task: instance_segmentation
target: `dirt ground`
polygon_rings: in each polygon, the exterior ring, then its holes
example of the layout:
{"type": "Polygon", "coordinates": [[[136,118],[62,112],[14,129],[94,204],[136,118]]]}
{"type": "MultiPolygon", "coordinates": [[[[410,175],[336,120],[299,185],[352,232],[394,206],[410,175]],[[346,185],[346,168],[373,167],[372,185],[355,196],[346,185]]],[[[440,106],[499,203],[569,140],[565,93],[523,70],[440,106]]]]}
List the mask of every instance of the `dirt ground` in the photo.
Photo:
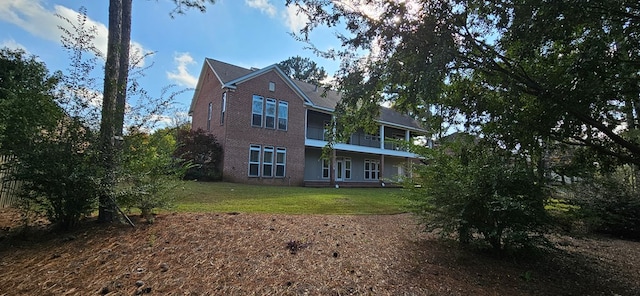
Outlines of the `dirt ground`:
{"type": "Polygon", "coordinates": [[[135,219],[136,227],[124,225],[102,225],[88,220],[76,231],[62,233],[35,229],[25,235],[16,235],[19,220],[15,211],[0,209],[0,295],[370,295],[640,295],[640,243],[601,237],[554,236],[558,249],[537,260],[507,260],[462,249],[455,243],[440,240],[423,232],[413,215],[361,216],[287,215],[222,213],[167,214],[158,216],[154,224],[149,225],[135,219]]]}

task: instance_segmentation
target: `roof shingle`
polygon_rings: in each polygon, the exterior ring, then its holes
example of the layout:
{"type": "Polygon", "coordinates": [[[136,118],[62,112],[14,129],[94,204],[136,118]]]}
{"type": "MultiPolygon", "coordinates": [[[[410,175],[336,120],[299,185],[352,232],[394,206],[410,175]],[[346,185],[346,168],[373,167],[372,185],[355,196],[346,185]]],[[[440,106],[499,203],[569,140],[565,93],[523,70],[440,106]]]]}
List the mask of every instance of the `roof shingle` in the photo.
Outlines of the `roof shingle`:
{"type": "MultiPolygon", "coordinates": [[[[308,100],[312,103],[314,107],[331,110],[335,110],[336,107],[341,98],[341,94],[334,90],[326,90],[323,87],[293,79],[290,79],[299,89],[308,100]]],[[[255,71],[213,59],[207,58],[206,62],[211,66],[223,85],[231,81],[236,80],[255,71]]],[[[418,130],[424,130],[417,121],[410,117],[390,108],[381,107],[379,120],[383,122],[412,128],[418,130]]]]}

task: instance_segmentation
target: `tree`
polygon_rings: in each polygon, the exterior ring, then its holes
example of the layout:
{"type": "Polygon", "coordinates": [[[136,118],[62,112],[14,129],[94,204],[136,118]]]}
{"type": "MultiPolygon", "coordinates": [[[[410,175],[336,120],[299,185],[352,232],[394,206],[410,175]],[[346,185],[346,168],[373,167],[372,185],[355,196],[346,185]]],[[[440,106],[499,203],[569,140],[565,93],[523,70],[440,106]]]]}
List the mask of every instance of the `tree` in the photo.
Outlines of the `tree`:
{"type": "Polygon", "coordinates": [[[171,190],[180,185],[181,179],[188,167],[185,163],[178,163],[179,159],[172,157],[176,147],[176,140],[171,130],[165,129],[149,134],[139,131],[133,131],[125,136],[122,154],[122,164],[120,168],[118,187],[118,201],[127,207],[140,209],[142,217],[149,222],[153,222],[152,210],[156,208],[171,208],[175,199],[175,194],[169,194],[171,190]]]}
{"type": "MultiPolygon", "coordinates": [[[[104,192],[100,196],[99,221],[109,222],[114,220],[115,204],[113,197],[113,189],[116,181],[117,153],[117,143],[122,140],[122,129],[124,125],[124,108],[126,101],[127,78],[128,78],[131,25],[131,16],[132,0],[110,0],[109,11],[109,30],[108,45],[105,66],[104,86],[101,123],[100,130],[101,163],[105,173],[103,180],[104,192]]],[[[176,6],[172,13],[184,13],[185,9],[195,8],[205,12],[207,2],[214,4],[215,0],[173,0],[176,6]]]]}
{"type": "Polygon", "coordinates": [[[299,34],[303,40],[319,25],[336,26],[343,23],[350,35],[340,35],[344,50],[325,54],[344,59],[337,79],[343,91],[343,102],[336,108],[352,118],[357,118],[357,113],[376,111],[372,106],[387,99],[397,107],[425,117],[433,124],[451,123],[496,139],[509,147],[538,156],[544,143],[557,142],[587,147],[599,153],[601,160],[640,164],[640,140],[638,136],[638,102],[640,90],[640,7],[636,1],[623,0],[554,2],[526,0],[508,1],[404,1],[378,0],[359,7],[327,0],[288,0],[287,5],[298,4],[309,17],[310,22],[299,34]],[[362,51],[370,53],[364,58],[355,54],[362,51]]]}
{"type": "Polygon", "coordinates": [[[327,76],[326,72],[323,67],[319,67],[315,62],[308,58],[303,58],[299,56],[295,56],[281,62],[277,64],[279,68],[289,76],[295,79],[309,83],[319,85],[327,76]]]}
{"type": "Polygon", "coordinates": [[[11,50],[3,47],[0,51],[0,150],[2,154],[10,155],[29,146],[42,131],[52,129],[63,114],[55,102],[55,88],[62,77],[59,73],[49,74],[45,64],[39,61],[33,56],[27,56],[23,50],[11,50]]]}
{"type": "MultiPolygon", "coordinates": [[[[78,94],[67,93],[68,87],[63,86],[61,91],[56,91],[61,80],[65,86],[78,84],[76,79],[85,75],[62,76],[59,72],[54,76],[49,76],[45,65],[34,57],[26,58],[23,52],[3,49],[0,64],[2,68],[0,80],[2,112],[7,111],[2,117],[2,125],[8,128],[1,133],[2,139],[7,139],[0,145],[2,152],[12,156],[10,175],[10,179],[22,181],[19,196],[22,205],[26,205],[26,211],[31,206],[45,214],[51,222],[63,228],[68,228],[77,224],[80,219],[94,210],[99,185],[92,146],[94,134],[81,118],[73,115],[74,108],[62,109],[57,103],[70,107],[78,94]],[[66,94],[74,98],[59,97],[66,94]]],[[[80,66],[82,58],[71,44],[65,43],[72,53],[72,65],[79,66],[77,75],[85,69],[80,66]]]]}
{"type": "Polygon", "coordinates": [[[174,153],[174,157],[181,159],[183,164],[189,164],[190,166],[184,177],[188,180],[211,181],[216,181],[222,179],[222,174],[220,165],[222,157],[222,147],[215,136],[200,129],[194,130],[182,127],[177,130],[177,137],[178,146],[174,153]]]}

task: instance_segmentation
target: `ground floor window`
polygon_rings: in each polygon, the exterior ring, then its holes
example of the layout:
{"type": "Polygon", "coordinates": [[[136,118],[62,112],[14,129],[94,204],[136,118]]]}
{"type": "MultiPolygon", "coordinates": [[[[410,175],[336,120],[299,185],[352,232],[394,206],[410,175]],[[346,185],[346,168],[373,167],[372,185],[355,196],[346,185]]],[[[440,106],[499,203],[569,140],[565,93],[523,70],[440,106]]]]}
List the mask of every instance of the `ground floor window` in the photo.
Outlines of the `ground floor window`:
{"type": "Polygon", "coordinates": [[[285,177],[286,170],[286,148],[277,148],[276,153],[276,168],[275,177],[285,177]]]}
{"type": "Polygon", "coordinates": [[[285,177],[286,171],[286,148],[269,146],[254,145],[250,145],[248,168],[248,177],[259,177],[261,176],[266,178],[277,177],[285,177]],[[274,158],[275,160],[275,167],[274,164],[274,158]]]}
{"type": "Polygon", "coordinates": [[[330,176],[330,164],[329,160],[325,159],[322,159],[322,178],[324,179],[328,179],[330,176]]]}
{"type": "Polygon", "coordinates": [[[345,170],[344,173],[346,179],[351,179],[351,169],[352,165],[351,158],[344,158],[345,167],[344,170],[345,170]]]}
{"type": "Polygon", "coordinates": [[[375,180],[379,179],[379,171],[380,161],[378,160],[365,159],[364,164],[364,179],[367,180],[375,180]]]}
{"type": "Polygon", "coordinates": [[[273,168],[274,148],[272,147],[264,147],[264,151],[263,156],[264,154],[263,163],[263,171],[262,176],[265,177],[272,177],[273,175],[273,168]]]}
{"type": "Polygon", "coordinates": [[[251,177],[259,177],[260,162],[261,146],[259,145],[251,145],[250,147],[249,158],[249,162],[248,175],[251,177]]]}

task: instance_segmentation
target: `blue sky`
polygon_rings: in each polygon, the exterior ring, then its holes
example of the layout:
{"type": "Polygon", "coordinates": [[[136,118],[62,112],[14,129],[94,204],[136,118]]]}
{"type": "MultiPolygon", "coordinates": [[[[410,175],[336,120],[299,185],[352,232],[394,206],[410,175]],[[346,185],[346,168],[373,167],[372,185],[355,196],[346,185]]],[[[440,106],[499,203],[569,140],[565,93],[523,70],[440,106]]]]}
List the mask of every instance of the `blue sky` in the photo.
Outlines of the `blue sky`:
{"type": "MultiPolygon", "coordinates": [[[[132,45],[144,52],[156,52],[144,61],[145,65],[154,65],[146,71],[146,76],[141,82],[143,87],[153,95],[159,95],[162,88],[173,84],[181,88],[194,88],[205,56],[241,66],[262,68],[294,56],[310,57],[331,74],[338,68],[338,62],[318,58],[307,48],[307,44],[295,40],[289,34],[302,26],[305,19],[296,13],[295,7],[285,8],[284,1],[256,0],[217,0],[214,5],[209,5],[206,14],[193,10],[172,19],[169,15],[174,6],[171,0],[133,0],[132,45]]],[[[1,0],[0,5],[0,47],[21,48],[36,56],[45,63],[50,71],[66,69],[69,63],[67,55],[60,45],[60,31],[57,26],[64,23],[55,14],[74,20],[80,7],[85,7],[90,20],[99,30],[95,45],[105,53],[108,21],[108,0],[1,0]]],[[[321,49],[336,48],[339,44],[330,29],[315,30],[311,37],[315,45],[321,49]]],[[[177,102],[186,113],[193,94],[193,90],[180,95],[177,102]]],[[[102,80],[102,72],[95,74],[102,80]]]]}

